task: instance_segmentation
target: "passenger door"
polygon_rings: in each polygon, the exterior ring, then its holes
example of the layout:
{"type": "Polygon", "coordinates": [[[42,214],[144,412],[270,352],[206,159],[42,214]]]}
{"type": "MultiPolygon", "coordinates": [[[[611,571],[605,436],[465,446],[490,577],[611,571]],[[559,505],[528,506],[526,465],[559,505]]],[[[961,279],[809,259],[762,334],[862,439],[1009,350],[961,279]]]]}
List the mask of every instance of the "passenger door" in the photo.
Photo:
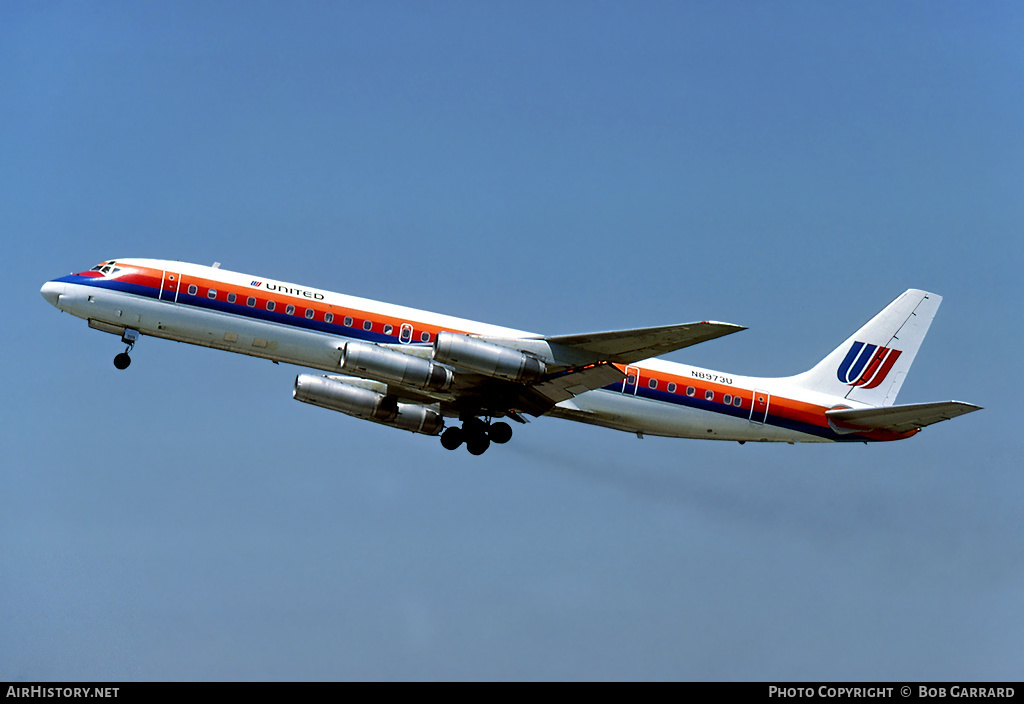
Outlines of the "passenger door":
{"type": "Polygon", "coordinates": [[[770,400],[770,394],[764,391],[755,389],[753,392],[750,420],[755,423],[762,424],[766,422],[770,400]]]}
{"type": "Polygon", "coordinates": [[[179,294],[181,275],[176,272],[164,271],[162,279],[159,300],[170,302],[177,302],[178,292],[179,294]]]}
{"type": "Polygon", "coordinates": [[[624,393],[636,395],[640,377],[640,371],[638,367],[632,366],[625,366],[625,372],[626,376],[623,380],[622,393],[624,393]]]}

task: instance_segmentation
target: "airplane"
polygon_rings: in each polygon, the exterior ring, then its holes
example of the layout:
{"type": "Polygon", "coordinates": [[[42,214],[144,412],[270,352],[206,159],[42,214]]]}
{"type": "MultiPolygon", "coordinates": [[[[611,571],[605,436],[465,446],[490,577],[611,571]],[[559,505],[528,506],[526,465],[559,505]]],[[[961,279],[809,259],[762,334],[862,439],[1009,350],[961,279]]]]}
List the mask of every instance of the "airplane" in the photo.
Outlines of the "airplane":
{"type": "Polygon", "coordinates": [[[143,335],[220,349],[327,372],[298,374],[291,392],[296,400],[395,428],[435,437],[450,451],[464,445],[473,456],[512,439],[512,427],[503,418],[525,425],[529,417],[551,416],[644,435],[748,442],[868,442],[900,440],[915,435],[923,427],[981,409],[973,404],[955,401],[895,405],[896,397],[941,302],[941,296],[917,289],[907,290],[810,370],[790,377],[762,378],[719,372],[656,358],[663,354],[744,330],[744,326],[709,321],[592,333],[546,336],[221,269],[219,263],[209,266],[159,259],[116,259],[102,262],[89,270],[48,281],[41,288],[42,297],[59,309],[86,320],[91,328],[120,336],[127,349],[114,357],[116,369],[128,368],[133,347],[143,335]]]}

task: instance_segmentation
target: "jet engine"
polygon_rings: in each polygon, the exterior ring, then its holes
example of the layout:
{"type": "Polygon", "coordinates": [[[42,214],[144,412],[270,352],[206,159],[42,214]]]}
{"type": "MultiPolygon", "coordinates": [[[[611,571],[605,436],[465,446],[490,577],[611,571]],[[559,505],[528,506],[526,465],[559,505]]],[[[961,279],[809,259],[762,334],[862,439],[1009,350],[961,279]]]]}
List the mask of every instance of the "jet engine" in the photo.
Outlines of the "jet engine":
{"type": "Polygon", "coordinates": [[[357,376],[362,376],[424,390],[441,391],[447,390],[451,385],[453,377],[451,370],[429,360],[407,354],[370,343],[350,341],[344,345],[341,358],[341,369],[350,374],[357,376]]]}
{"type": "Polygon", "coordinates": [[[433,356],[434,360],[491,377],[495,377],[519,383],[527,383],[535,381],[546,373],[546,367],[543,361],[519,351],[460,334],[440,331],[437,336],[433,356]]]}
{"type": "Polygon", "coordinates": [[[437,411],[422,405],[410,403],[400,403],[394,398],[370,389],[360,387],[327,377],[304,374],[296,377],[292,398],[302,402],[337,411],[359,418],[426,435],[439,435],[444,428],[443,418],[437,411]]]}

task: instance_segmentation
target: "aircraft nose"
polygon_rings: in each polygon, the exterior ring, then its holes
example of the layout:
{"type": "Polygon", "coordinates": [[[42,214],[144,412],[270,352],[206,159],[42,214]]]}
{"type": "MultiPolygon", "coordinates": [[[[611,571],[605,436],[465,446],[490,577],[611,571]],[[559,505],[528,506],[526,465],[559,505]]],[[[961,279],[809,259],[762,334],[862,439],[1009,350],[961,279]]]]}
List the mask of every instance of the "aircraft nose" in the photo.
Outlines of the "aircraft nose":
{"type": "Polygon", "coordinates": [[[42,286],[40,291],[45,300],[54,306],[59,308],[58,302],[60,297],[65,292],[65,285],[62,283],[58,283],[53,281],[49,281],[42,286]]]}

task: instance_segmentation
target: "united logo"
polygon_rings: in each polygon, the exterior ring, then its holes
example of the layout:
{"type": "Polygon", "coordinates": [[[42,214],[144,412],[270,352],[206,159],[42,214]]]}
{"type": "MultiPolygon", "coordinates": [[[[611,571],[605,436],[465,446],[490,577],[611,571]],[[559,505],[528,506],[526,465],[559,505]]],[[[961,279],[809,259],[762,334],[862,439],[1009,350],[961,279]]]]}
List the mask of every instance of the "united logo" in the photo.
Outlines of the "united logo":
{"type": "Polygon", "coordinates": [[[854,343],[843,361],[839,366],[837,376],[842,383],[866,389],[871,389],[879,386],[886,377],[901,354],[899,350],[873,345],[858,341],[854,343]]]}

